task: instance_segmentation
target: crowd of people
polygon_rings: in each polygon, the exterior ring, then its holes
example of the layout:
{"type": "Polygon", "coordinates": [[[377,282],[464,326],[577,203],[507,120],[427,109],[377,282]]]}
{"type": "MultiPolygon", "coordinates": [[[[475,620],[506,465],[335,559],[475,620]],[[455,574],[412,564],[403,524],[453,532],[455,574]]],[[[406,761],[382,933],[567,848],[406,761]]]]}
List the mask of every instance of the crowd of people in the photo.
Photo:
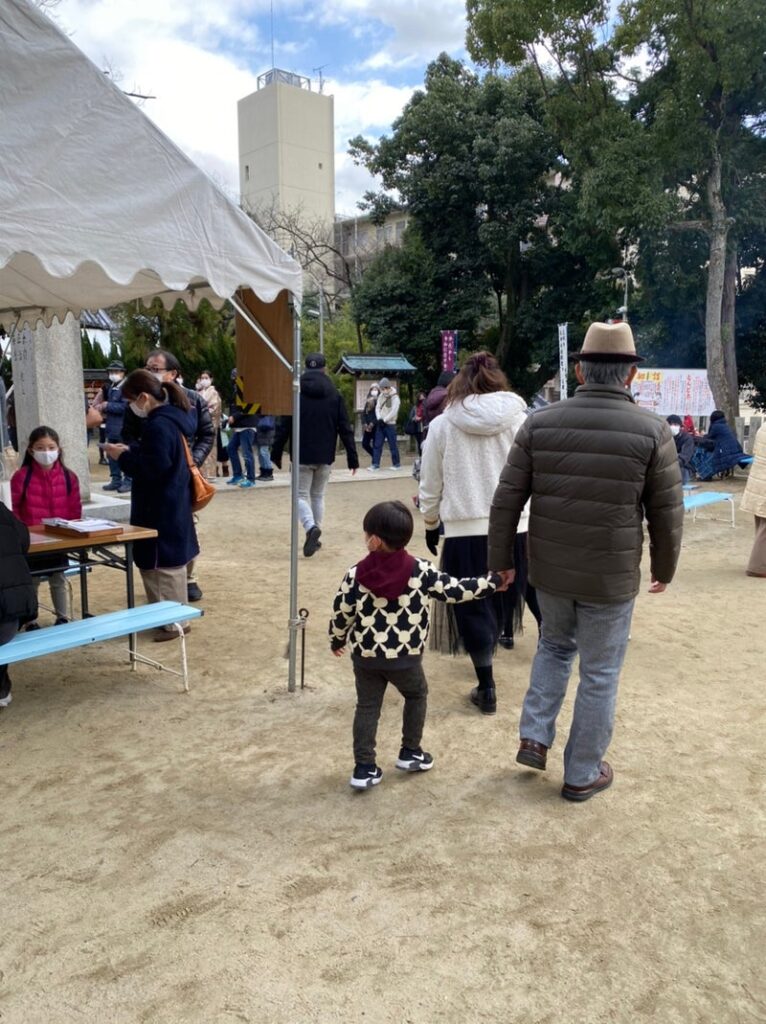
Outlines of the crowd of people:
{"type": "MultiPolygon", "coordinates": [[[[376,756],[376,732],[386,686],[391,683],[404,697],[402,744],[395,765],[403,771],[430,771],[435,760],[421,745],[426,716],[427,685],[422,663],[426,643],[443,653],[468,655],[476,680],[466,699],[485,716],[496,713],[499,693],[492,667],[497,646],[511,647],[528,608],[538,630],[538,644],[522,709],[517,762],[544,771],[575,655],[579,655],[579,684],[564,759],[563,797],[582,802],[611,785],[614,773],[604,758],[614,727],[617,688],[639,583],[644,521],[650,537],[650,594],[662,594],[674,576],[679,555],[683,515],[682,486],[694,475],[724,473],[746,458],[723,414],[715,411],[703,436],[677,414],[661,419],[636,405],[629,390],[640,360],[629,325],[592,323],[574,360],[579,385],[573,397],[530,414],[489,351],[470,355],[458,372],[444,372],[431,392],[419,392],[406,421],[419,453],[419,508],[426,544],[439,566],[406,551],[415,527],[412,512],[398,500],[377,503],[362,520],[367,554],[345,573],[333,605],[329,642],[335,656],[350,651],[357,688],[352,787],[366,790],[383,778],[376,756]]],[[[156,530],[156,538],[136,542],[134,552],[148,601],[202,599],[195,568],[200,551],[190,497],[192,467],[213,478],[224,460],[232,465],[230,484],[246,488],[272,478],[292,440],[292,417],[275,420],[244,399],[244,381],[233,370],[228,414],[209,372],[201,373],[193,390],[183,386],[178,359],[168,351],[152,348],[143,367],[128,374],[117,360],[109,366],[109,381],[92,405],[103,419],[111,490],[130,494],[132,523],[156,530]]],[[[43,425],[32,431],[11,485],[13,514],[0,505],[0,646],[20,628],[37,629],[39,578],[48,581],[57,625],[69,621],[64,555],[28,556],[29,530],[51,516],[72,520],[82,515],[79,480],[68,467],[55,429],[43,425]]],[[[360,467],[353,427],[321,353],[308,354],[300,383],[300,459],[297,496],[306,558],[320,550],[326,489],[340,441],[351,474],[360,467]]],[[[394,467],[401,465],[396,435],[400,401],[395,385],[386,377],[370,388],[361,416],[362,446],[377,471],[386,445],[394,467]]],[[[755,538],[746,573],[766,579],[766,431],[759,432],[742,508],[755,516],[755,538]]],[[[0,667],[0,708],[11,702],[11,686],[6,665],[0,667]]],[[[158,643],[178,636],[173,627],[154,630],[158,643]]]]}

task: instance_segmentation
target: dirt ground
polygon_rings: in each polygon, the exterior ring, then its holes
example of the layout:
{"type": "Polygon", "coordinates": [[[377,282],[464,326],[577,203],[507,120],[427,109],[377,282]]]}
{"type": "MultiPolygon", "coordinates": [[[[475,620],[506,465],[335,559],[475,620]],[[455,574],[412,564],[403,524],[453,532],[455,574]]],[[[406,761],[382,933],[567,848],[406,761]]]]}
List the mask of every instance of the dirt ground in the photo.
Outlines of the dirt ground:
{"type": "MultiPolygon", "coordinates": [[[[371,503],[393,495],[409,502],[414,481],[361,473],[355,481],[330,485],[322,551],[300,565],[300,600],[309,610],[305,691],[288,695],[286,660],[289,489],[277,485],[221,494],[203,514],[200,577],[206,615],[189,636],[193,691],[183,696],[176,678],[144,667],[131,674],[117,642],[12,667],[14,703],[0,714],[2,895],[0,906],[0,1020],[3,1024],[249,1022],[256,1024],[479,1024],[620,1024],[639,1021],[685,1024],[766,1021],[764,961],[764,681],[766,583],[743,575],[753,520],[738,513],[734,531],[721,504],[688,520],[679,575],[668,594],[638,599],[609,758],[616,772],[612,790],[581,806],[561,800],[561,753],[572,708],[569,696],[546,774],[533,773],[514,764],[519,710],[535,645],[533,628],[496,659],[499,708],[496,718],[482,718],[465,700],[473,676],[467,661],[427,654],[430,706],[424,745],[436,758],[429,774],[409,777],[392,768],[399,747],[400,701],[387,696],[378,740],[383,784],[364,794],[349,789],[354,693],[350,663],[331,658],[324,638],[332,596],[346,566],[361,557],[360,518],[371,503]]],[[[95,612],[120,606],[123,578],[99,568],[90,580],[95,612]]],[[[419,529],[412,550],[426,554],[419,529]]],[[[743,474],[727,488],[742,493],[743,474]]]]}

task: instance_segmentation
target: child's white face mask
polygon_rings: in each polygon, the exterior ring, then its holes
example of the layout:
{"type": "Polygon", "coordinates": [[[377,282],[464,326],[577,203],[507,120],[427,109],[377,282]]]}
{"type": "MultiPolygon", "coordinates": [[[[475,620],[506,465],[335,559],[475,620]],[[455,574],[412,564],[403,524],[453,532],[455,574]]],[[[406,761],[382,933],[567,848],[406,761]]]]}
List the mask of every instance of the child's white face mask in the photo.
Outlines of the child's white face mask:
{"type": "Polygon", "coordinates": [[[680,432],[681,428],[677,425],[671,425],[670,427],[671,433],[673,436],[677,436],[680,432]]]}
{"type": "Polygon", "coordinates": [[[59,456],[59,451],[54,449],[55,450],[44,450],[40,451],[36,450],[32,450],[32,455],[36,462],[42,466],[47,467],[52,466],[57,460],[59,456]]]}

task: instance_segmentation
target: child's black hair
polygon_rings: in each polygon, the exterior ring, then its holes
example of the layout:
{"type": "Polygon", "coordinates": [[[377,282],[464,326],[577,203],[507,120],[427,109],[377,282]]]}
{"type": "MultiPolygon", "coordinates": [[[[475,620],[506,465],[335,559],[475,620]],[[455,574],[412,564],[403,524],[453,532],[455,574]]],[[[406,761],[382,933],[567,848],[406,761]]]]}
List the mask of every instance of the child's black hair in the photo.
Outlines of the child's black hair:
{"type": "Polygon", "coordinates": [[[400,501],[386,501],[377,504],[368,510],[363,521],[363,528],[366,534],[378,536],[391,550],[402,550],[411,539],[414,528],[413,518],[409,509],[400,501]]]}

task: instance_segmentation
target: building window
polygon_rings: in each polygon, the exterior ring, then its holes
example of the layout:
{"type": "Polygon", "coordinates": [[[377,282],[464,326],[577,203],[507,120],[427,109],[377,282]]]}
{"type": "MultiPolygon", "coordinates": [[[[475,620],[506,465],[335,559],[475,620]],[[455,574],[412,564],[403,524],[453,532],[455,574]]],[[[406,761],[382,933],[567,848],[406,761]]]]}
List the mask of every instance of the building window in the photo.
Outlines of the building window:
{"type": "Polygon", "coordinates": [[[318,165],[318,169],[321,170],[323,169],[323,163],[319,162],[318,165]]]}
{"type": "Polygon", "coordinates": [[[250,179],[250,172],[249,165],[245,165],[244,170],[245,181],[249,181],[250,179]]]}

